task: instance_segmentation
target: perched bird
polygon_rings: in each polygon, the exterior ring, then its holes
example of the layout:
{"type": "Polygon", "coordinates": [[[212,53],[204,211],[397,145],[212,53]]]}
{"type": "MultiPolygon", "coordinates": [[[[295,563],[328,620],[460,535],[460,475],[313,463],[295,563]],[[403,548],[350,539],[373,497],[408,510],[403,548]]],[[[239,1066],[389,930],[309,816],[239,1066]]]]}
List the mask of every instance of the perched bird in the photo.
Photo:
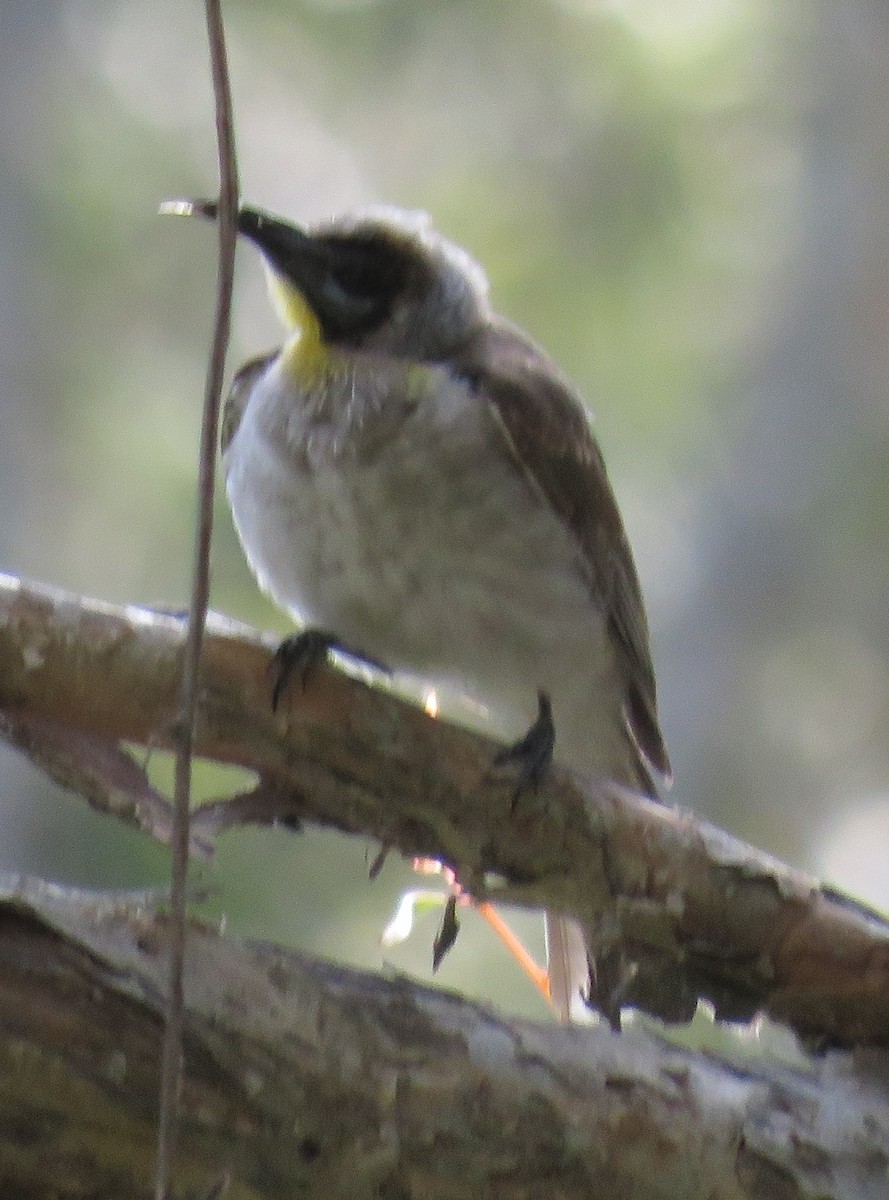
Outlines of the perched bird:
{"type": "MultiPolygon", "coordinates": [[[[237,229],[262,252],[273,299],[289,331],[283,348],[245,364],[234,380],[223,422],[223,457],[230,505],[244,550],[261,586],[303,626],[319,627],[391,668],[472,699],[518,734],[528,725],[538,694],[552,706],[557,761],[653,793],[651,770],[669,778],[670,765],[658,722],[655,681],[640,587],[618,508],[582,402],[556,366],[524,333],[491,311],[485,274],[466,252],[434,232],[425,216],[388,208],[366,210],[306,230],[252,207],[240,207],[237,229]]],[[[588,965],[578,926],[555,917],[548,921],[549,968],[554,1006],[566,1018],[588,983],[588,965]]],[[[190,210],[213,218],[215,205],[199,201],[190,210]]]]}

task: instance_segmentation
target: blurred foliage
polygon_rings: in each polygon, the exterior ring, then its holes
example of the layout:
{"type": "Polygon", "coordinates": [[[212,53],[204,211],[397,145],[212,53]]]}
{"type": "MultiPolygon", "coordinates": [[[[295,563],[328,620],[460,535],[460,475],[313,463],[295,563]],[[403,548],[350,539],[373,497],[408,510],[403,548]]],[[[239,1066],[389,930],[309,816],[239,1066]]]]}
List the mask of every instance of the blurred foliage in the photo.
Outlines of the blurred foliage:
{"type": "MultiPolygon", "coordinates": [[[[886,618],[889,418],[886,383],[889,12],[873,0],[759,3],[754,0],[424,0],[230,0],[226,7],[245,195],[300,220],[378,199],[431,211],[438,225],[487,266],[496,304],[546,346],[588,396],[632,537],[648,599],[666,730],[676,771],[675,799],[803,867],[826,872],[851,890],[889,904],[889,623],[886,618]]],[[[159,0],[11,0],[0,8],[0,501],[0,568],[97,595],[182,606],[188,594],[197,430],[215,270],[212,230],[156,219],[160,199],[215,190],[215,151],[201,5],[159,0]]],[[[379,936],[410,871],[392,861],[372,886],[365,878],[370,847],[315,831],[231,834],[205,878],[231,928],[272,936],[336,957],[379,966],[379,936]]],[[[105,886],[140,886],[165,879],[166,854],[50,789],[24,762],[1,755],[2,865],[105,886]]],[[[440,979],[526,1012],[543,1008],[470,914],[440,979]]],[[[214,554],[214,605],[263,626],[287,627],[251,583],[221,498],[214,554]]],[[[241,259],[231,365],[274,343],[278,335],[254,256],[241,259]]],[[[386,957],[400,968],[427,971],[433,926],[386,957]]],[[[199,794],[229,786],[204,773],[199,794]]]]}

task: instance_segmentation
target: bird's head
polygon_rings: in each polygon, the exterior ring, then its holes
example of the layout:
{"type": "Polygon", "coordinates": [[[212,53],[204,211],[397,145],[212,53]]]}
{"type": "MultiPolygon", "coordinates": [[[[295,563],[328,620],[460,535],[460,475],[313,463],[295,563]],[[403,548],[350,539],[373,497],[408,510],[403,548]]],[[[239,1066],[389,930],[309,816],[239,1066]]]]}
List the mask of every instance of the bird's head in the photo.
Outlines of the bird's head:
{"type": "MultiPolygon", "coordinates": [[[[486,277],[471,256],[433,231],[426,215],[389,208],[373,208],[338,217],[306,230],[256,208],[243,205],[238,211],[237,231],[260,249],[268,269],[270,291],[279,313],[290,329],[304,329],[313,322],[322,341],[331,346],[372,351],[429,363],[443,359],[466,341],[488,314],[486,277]]],[[[217,209],[213,201],[175,202],[168,210],[215,218],[217,209]]]]}

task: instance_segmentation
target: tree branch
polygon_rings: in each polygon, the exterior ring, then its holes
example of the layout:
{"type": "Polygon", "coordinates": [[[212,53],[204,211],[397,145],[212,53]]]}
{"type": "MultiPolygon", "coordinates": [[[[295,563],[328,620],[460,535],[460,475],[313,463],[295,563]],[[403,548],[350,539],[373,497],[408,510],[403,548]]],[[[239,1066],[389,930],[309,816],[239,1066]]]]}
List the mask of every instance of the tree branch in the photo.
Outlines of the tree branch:
{"type": "MultiPolygon", "coordinates": [[[[262,782],[252,795],[206,805],[192,817],[193,835],[205,839],[242,821],[311,821],[376,838],[408,855],[436,856],[450,863],[476,897],[566,911],[581,920],[597,947],[609,998],[675,1021],[690,1016],[698,997],[712,1003],[718,1016],[743,1020],[762,1010],[817,1044],[889,1046],[889,922],[691,816],[621,789],[589,783],[555,768],[530,811],[509,815],[513,781],[493,772],[494,742],[431,718],[411,704],[332,668],[321,668],[274,716],[269,705],[269,640],[211,615],[205,644],[195,748],[201,756],[255,768],[262,782]]],[[[0,707],[13,740],[33,722],[71,736],[172,747],[183,620],[141,608],[110,606],[0,577],[0,707]]]]}
{"type": "MultiPolygon", "coordinates": [[[[603,1026],[575,1028],[502,1019],[449,993],[310,960],[278,947],[228,939],[197,925],[189,927],[185,988],[185,1077],[175,1194],[203,1196],[225,1173],[230,1179],[229,1200],[281,1200],[298,1195],[321,1200],[361,1200],[389,1196],[412,1200],[631,1198],[635,1200],[754,1200],[815,1196],[823,1200],[872,1200],[885,1185],[889,1120],[884,1061],[830,1054],[806,1072],[763,1062],[739,1065],[679,1049],[636,1026],[619,1037],[603,1026]]],[[[148,1197],[169,922],[149,909],[31,881],[0,877],[0,1049],[3,1194],[30,1200],[52,1195],[78,1200],[98,1195],[148,1197]]]]}

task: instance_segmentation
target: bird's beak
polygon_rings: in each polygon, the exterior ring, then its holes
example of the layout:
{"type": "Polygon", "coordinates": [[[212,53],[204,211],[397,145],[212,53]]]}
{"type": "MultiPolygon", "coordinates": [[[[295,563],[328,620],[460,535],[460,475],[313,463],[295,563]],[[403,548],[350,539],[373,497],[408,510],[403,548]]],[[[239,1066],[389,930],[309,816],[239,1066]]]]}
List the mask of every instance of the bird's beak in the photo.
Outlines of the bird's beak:
{"type": "MultiPolygon", "coordinates": [[[[354,265],[354,255],[362,253],[347,242],[335,245],[260,209],[241,205],[237,215],[237,231],[256,245],[262,252],[274,281],[273,298],[288,325],[302,324],[302,307],[292,303],[298,294],[320,324],[325,336],[334,339],[365,327],[378,311],[377,298],[348,291],[337,283],[339,269],[354,265]]],[[[208,200],[179,200],[165,202],[159,210],[164,214],[196,216],[215,221],[219,212],[217,202],[208,200]]]]}
{"type": "MultiPolygon", "coordinates": [[[[284,221],[260,209],[241,205],[237,214],[237,231],[260,249],[273,269],[310,297],[317,288],[322,275],[326,270],[329,254],[324,254],[318,241],[300,227],[284,221]]],[[[164,202],[158,211],[165,215],[197,216],[216,221],[218,214],[218,203],[210,200],[177,200],[164,202]]]]}
{"type": "MultiPolygon", "coordinates": [[[[237,215],[237,231],[260,248],[266,263],[269,294],[274,306],[286,327],[303,331],[320,321],[319,307],[323,306],[325,285],[329,276],[328,257],[317,240],[300,228],[259,209],[240,205],[237,215]]],[[[218,203],[210,200],[178,200],[165,202],[159,209],[162,214],[197,216],[216,221],[218,214],[218,203]]]]}

